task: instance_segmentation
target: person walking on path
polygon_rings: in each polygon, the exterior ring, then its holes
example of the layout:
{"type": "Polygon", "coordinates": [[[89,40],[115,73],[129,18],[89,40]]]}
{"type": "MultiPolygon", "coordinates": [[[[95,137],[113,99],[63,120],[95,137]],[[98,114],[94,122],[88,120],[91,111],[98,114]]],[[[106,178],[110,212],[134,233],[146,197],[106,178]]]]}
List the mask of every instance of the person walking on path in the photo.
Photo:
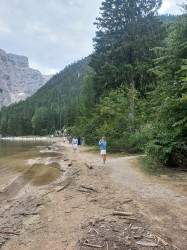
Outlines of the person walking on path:
{"type": "Polygon", "coordinates": [[[79,135],[78,137],[78,146],[82,145],[81,144],[81,139],[79,135]]]}
{"type": "Polygon", "coordinates": [[[85,137],[82,137],[82,140],[81,145],[84,146],[85,146],[85,137]]]}
{"type": "Polygon", "coordinates": [[[100,149],[100,153],[102,157],[104,166],[106,162],[106,141],[105,137],[102,137],[102,139],[100,139],[99,143],[100,149]]]}
{"type": "Polygon", "coordinates": [[[75,153],[77,149],[78,140],[75,135],[74,138],[72,140],[73,149],[74,153],[75,153]]]}

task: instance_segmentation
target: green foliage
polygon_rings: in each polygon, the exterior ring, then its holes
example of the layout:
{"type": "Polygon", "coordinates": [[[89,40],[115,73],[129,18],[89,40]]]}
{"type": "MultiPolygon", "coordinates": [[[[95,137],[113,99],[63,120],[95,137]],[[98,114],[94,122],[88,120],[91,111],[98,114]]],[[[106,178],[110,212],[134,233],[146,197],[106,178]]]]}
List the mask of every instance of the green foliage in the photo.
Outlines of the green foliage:
{"type": "Polygon", "coordinates": [[[66,67],[64,70],[52,77],[50,81],[49,81],[31,97],[24,101],[19,102],[18,104],[14,104],[8,107],[3,109],[0,113],[0,133],[3,133],[5,135],[32,135],[30,134],[40,135],[44,133],[43,131],[47,131],[47,133],[50,133],[52,128],[60,130],[64,126],[73,126],[79,113],[79,98],[83,83],[83,80],[85,76],[88,62],[89,62],[89,57],[86,58],[66,67]]]}
{"type": "Polygon", "coordinates": [[[161,0],[156,1],[130,0],[104,0],[101,6],[101,16],[97,18],[96,23],[97,31],[94,40],[95,51],[91,56],[90,64],[88,58],[66,67],[63,71],[56,75],[42,88],[33,96],[25,101],[2,110],[0,114],[0,131],[4,134],[21,135],[32,134],[45,135],[60,129],[64,126],[68,127],[68,133],[74,136],[85,136],[87,145],[98,145],[98,140],[104,135],[107,140],[107,151],[114,152],[124,152],[132,153],[143,152],[147,154],[153,168],[163,167],[163,164],[185,168],[187,156],[187,72],[187,5],[183,6],[184,14],[177,17],[170,16],[157,18],[156,13],[161,4],[161,0]],[[172,22],[163,23],[159,20],[172,19],[172,22]]]}
{"type": "Polygon", "coordinates": [[[146,145],[147,145],[150,140],[151,142],[152,136],[152,129],[148,128],[144,128],[139,131],[134,132],[136,133],[131,133],[129,138],[129,142],[131,142],[131,143],[136,145],[140,150],[145,151],[146,145]]]}
{"type": "Polygon", "coordinates": [[[157,1],[153,0],[149,1],[135,0],[121,0],[117,1],[113,0],[106,0],[102,2],[101,11],[101,16],[97,18],[96,27],[97,27],[96,36],[94,40],[95,53],[91,57],[90,66],[94,69],[95,73],[94,82],[96,98],[107,95],[113,89],[119,88],[121,84],[134,82],[136,89],[140,89],[143,93],[149,84],[154,81],[147,71],[152,65],[153,53],[152,48],[160,44],[163,37],[163,28],[160,21],[155,15],[161,4],[160,0],[157,1]]]}
{"type": "Polygon", "coordinates": [[[165,163],[169,162],[182,167],[185,167],[186,161],[187,151],[186,139],[187,141],[187,108],[186,110],[187,102],[185,100],[181,102],[181,98],[183,91],[187,92],[187,84],[180,85],[176,84],[167,86],[161,87],[160,91],[156,90],[154,91],[153,96],[157,96],[157,98],[161,99],[161,104],[157,108],[157,118],[154,120],[152,132],[152,140],[147,144],[145,149],[148,154],[152,155],[161,161],[165,163]]]}

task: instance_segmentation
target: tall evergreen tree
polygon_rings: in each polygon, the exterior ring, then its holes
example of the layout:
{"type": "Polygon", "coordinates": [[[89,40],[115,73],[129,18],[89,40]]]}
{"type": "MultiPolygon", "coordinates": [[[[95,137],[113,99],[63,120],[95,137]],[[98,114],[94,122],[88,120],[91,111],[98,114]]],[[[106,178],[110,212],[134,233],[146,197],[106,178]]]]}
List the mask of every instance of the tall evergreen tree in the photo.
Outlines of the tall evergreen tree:
{"type": "Polygon", "coordinates": [[[163,38],[163,29],[159,20],[156,16],[158,8],[161,6],[162,0],[106,0],[102,2],[101,11],[101,17],[96,18],[97,22],[95,24],[97,28],[96,36],[94,39],[94,44],[95,52],[91,59],[90,65],[95,71],[95,86],[96,96],[99,97],[106,94],[106,89],[109,91],[118,87],[122,84],[126,83],[130,91],[131,95],[129,100],[130,112],[133,117],[133,107],[134,89],[136,88],[142,91],[150,84],[151,80],[150,75],[146,72],[152,65],[153,53],[152,48],[160,44],[160,43],[163,38]]]}

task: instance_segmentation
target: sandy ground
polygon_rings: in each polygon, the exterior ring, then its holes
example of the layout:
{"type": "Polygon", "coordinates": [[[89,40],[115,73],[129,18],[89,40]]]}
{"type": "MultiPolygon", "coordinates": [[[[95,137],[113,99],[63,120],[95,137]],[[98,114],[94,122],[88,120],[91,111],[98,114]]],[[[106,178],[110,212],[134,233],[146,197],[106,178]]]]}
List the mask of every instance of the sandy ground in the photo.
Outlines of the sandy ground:
{"type": "Polygon", "coordinates": [[[55,144],[63,154],[61,157],[57,157],[56,161],[62,172],[62,176],[59,180],[48,185],[34,187],[28,183],[24,183],[24,187],[15,195],[15,189],[12,196],[9,191],[9,200],[6,199],[0,203],[0,246],[3,250],[22,249],[36,250],[43,249],[62,249],[67,250],[104,249],[108,250],[119,249],[187,249],[186,223],[187,207],[187,202],[185,188],[184,176],[175,180],[171,179],[166,176],[159,178],[144,175],[140,170],[137,162],[136,157],[107,157],[107,164],[104,168],[101,163],[101,158],[99,154],[86,152],[86,148],[80,147],[77,154],[73,154],[71,145],[59,142],[55,144]],[[113,215],[116,211],[126,213],[126,215],[113,215]],[[85,162],[92,166],[92,170],[85,166],[85,162]]]}

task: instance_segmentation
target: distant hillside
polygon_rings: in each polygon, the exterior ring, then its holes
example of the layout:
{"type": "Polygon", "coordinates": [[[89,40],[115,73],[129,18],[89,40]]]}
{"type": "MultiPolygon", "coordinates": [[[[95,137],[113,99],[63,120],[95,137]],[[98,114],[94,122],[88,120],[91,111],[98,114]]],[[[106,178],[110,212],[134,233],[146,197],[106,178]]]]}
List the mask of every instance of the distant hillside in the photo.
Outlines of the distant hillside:
{"type": "Polygon", "coordinates": [[[36,134],[43,135],[52,132],[56,129],[60,129],[65,125],[71,125],[75,122],[74,118],[78,111],[78,107],[79,97],[86,72],[87,66],[89,61],[89,57],[87,57],[66,67],[66,68],[59,73],[55,75],[42,87],[31,97],[26,100],[10,106],[6,108],[4,108],[0,114],[0,133],[4,134],[13,135],[21,135],[36,134]]]}
{"type": "Polygon", "coordinates": [[[163,14],[158,16],[160,20],[164,22],[165,21],[176,21],[178,17],[178,15],[168,14],[163,14]]]}

